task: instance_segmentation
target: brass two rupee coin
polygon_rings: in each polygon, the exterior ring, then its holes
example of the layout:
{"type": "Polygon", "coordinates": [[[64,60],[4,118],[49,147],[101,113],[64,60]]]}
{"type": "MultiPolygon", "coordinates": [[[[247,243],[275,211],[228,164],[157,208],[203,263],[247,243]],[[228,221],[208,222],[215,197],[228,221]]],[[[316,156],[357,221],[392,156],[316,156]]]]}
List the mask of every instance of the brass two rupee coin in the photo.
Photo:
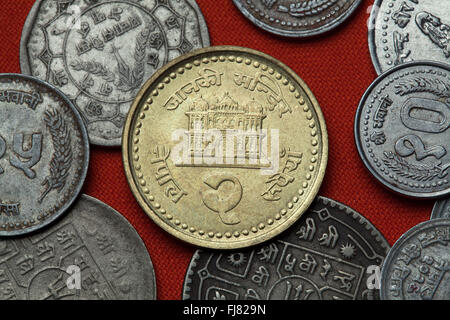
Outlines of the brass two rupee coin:
{"type": "Polygon", "coordinates": [[[307,85],[289,68],[270,56],[250,49],[226,46],[201,49],[178,58],[157,72],[143,87],[134,102],[126,122],[123,140],[123,153],[126,175],[134,195],[145,212],[162,228],[178,238],[195,245],[217,249],[233,249],[252,246],[272,238],[288,228],[306,211],[317,194],[325,173],[328,155],[328,142],[325,122],[318,103],[307,85]]]}

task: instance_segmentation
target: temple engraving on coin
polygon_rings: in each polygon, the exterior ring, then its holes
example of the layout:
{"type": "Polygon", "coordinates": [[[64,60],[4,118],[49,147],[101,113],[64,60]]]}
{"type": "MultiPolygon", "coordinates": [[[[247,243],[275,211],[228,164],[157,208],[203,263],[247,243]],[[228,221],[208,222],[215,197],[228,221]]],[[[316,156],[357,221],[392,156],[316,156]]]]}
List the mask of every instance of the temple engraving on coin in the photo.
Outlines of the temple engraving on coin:
{"type": "Polygon", "coordinates": [[[86,129],[77,110],[62,94],[53,87],[35,78],[19,75],[5,74],[0,76],[0,117],[7,120],[0,125],[0,180],[2,186],[0,190],[0,235],[5,236],[27,233],[43,227],[65,212],[77,196],[83,184],[87,170],[89,155],[88,139],[86,129]]]}
{"type": "Polygon", "coordinates": [[[91,197],[81,196],[78,202],[62,220],[41,232],[28,237],[0,240],[0,300],[93,300],[156,299],[156,289],[152,263],[144,245],[136,232],[127,221],[111,208],[91,197]],[[67,271],[75,267],[79,272],[80,286],[69,286],[71,274],[67,271]]]}
{"type": "Polygon", "coordinates": [[[412,61],[427,60],[449,63],[450,53],[450,21],[446,15],[450,8],[448,3],[437,0],[398,1],[392,0],[377,0],[374,4],[370,19],[369,30],[369,45],[373,63],[378,74],[403,63],[412,61]]]}
{"type": "Polygon", "coordinates": [[[450,159],[448,139],[446,135],[450,125],[450,92],[449,71],[447,66],[431,62],[405,64],[391,70],[378,78],[369,88],[360,102],[355,122],[355,131],[356,141],[360,155],[366,165],[373,175],[386,186],[394,191],[409,196],[423,198],[434,198],[446,195],[450,192],[450,184],[448,178],[450,166],[450,159]]]}
{"type": "Polygon", "coordinates": [[[447,300],[450,298],[448,274],[450,270],[450,252],[448,246],[450,239],[450,219],[436,219],[419,224],[414,227],[403,235],[394,245],[389,253],[383,266],[381,277],[381,298],[391,300],[447,300]]]}
{"type": "Polygon", "coordinates": [[[305,0],[301,1],[281,0],[232,0],[238,9],[251,21],[260,28],[275,34],[290,37],[305,37],[317,35],[328,31],[335,28],[346,20],[356,9],[361,2],[360,0],[352,0],[348,1],[340,0],[305,0]]]}
{"type": "Polygon", "coordinates": [[[246,48],[230,47],[215,47],[195,52],[173,61],[163,68],[157,76],[148,81],[136,99],[128,119],[124,136],[123,156],[127,177],[134,194],[143,209],[157,224],[176,237],[200,246],[221,249],[244,247],[261,242],[279,233],[293,223],[305,210],[314,197],[322,180],[327,159],[327,140],[325,124],[318,105],[309,89],[291,70],[263,54],[246,48]]]}
{"type": "Polygon", "coordinates": [[[250,250],[225,252],[197,251],[194,255],[186,274],[182,299],[203,300],[337,300],[379,299],[379,293],[375,286],[370,288],[367,283],[371,283],[369,267],[380,267],[389,248],[388,243],[370,223],[359,214],[348,207],[329,199],[319,197],[304,216],[286,233],[272,242],[266,243],[250,250]]]}
{"type": "Polygon", "coordinates": [[[172,1],[126,1],[88,1],[76,0],[68,2],[58,2],[41,0],[36,2],[30,13],[23,31],[21,50],[21,67],[23,72],[36,76],[54,84],[67,94],[80,111],[87,126],[90,139],[93,144],[116,146],[120,145],[123,126],[130,105],[141,86],[156,70],[174,58],[195,49],[209,46],[209,38],[204,18],[194,0],[172,1]]]}

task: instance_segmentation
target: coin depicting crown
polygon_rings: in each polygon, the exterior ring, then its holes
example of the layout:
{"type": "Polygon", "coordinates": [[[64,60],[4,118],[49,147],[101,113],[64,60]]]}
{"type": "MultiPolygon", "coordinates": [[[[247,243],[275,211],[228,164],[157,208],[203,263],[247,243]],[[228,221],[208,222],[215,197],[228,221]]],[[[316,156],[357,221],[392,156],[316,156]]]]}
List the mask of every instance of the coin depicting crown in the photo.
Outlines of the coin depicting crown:
{"type": "Polygon", "coordinates": [[[234,249],[252,246],[272,238],[288,228],[306,211],[317,194],[325,173],[328,155],[328,143],[325,121],[317,101],[309,88],[291,69],[270,56],[247,48],[224,46],[201,49],[176,59],[160,70],[148,80],[135,99],[125,125],[123,140],[123,157],[125,170],[132,192],[143,209],[159,226],[177,238],[198,246],[217,249],[234,249]]]}

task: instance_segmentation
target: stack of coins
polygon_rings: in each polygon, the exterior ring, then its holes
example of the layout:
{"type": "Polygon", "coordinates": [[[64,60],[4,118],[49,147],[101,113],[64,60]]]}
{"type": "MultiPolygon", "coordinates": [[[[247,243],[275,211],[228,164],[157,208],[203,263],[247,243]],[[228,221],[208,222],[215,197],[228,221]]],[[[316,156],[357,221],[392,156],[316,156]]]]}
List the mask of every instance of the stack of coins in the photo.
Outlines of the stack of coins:
{"type": "MultiPolygon", "coordinates": [[[[450,5],[437,0],[415,1],[375,0],[370,18],[368,44],[378,78],[370,85],[357,108],[354,129],[357,152],[372,176],[400,198],[437,199],[430,221],[419,224],[401,236],[392,248],[382,234],[364,215],[339,202],[319,195],[328,162],[328,132],[319,103],[307,84],[288,66],[267,54],[249,48],[230,46],[211,46],[206,22],[195,0],[125,0],[71,1],[36,0],[24,25],[20,48],[21,74],[0,74],[0,160],[0,178],[7,182],[0,186],[0,300],[19,299],[149,300],[157,298],[157,281],[150,255],[138,233],[122,215],[103,202],[81,193],[89,165],[90,145],[121,149],[128,186],[145,214],[165,232],[197,248],[186,272],[181,298],[187,300],[364,300],[449,299],[450,229],[450,159],[448,134],[450,114],[450,25],[445,23],[450,5]]],[[[333,30],[350,19],[362,0],[296,1],[232,0],[238,10],[256,26],[255,32],[266,32],[295,41],[309,42],[311,37],[332,36],[333,30]]]]}

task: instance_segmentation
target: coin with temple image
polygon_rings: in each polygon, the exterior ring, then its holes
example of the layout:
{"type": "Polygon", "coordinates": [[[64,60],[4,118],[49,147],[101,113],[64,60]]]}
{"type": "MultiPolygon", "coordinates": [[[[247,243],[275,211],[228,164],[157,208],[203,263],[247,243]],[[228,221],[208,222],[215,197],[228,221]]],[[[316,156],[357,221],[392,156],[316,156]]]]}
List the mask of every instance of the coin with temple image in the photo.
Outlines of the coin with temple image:
{"type": "Polygon", "coordinates": [[[432,210],[431,219],[446,218],[450,218],[450,198],[446,198],[444,199],[438,200],[435,204],[432,210]]]}
{"type": "Polygon", "coordinates": [[[414,227],[405,233],[394,245],[387,256],[382,268],[381,277],[381,287],[380,291],[382,300],[450,300],[450,219],[434,219],[422,223],[414,227]]]}
{"type": "Polygon", "coordinates": [[[0,300],[149,300],[156,299],[156,285],[153,265],[147,250],[138,234],[125,218],[113,209],[100,201],[83,194],[65,217],[41,231],[32,235],[8,239],[0,239],[0,300]]]}
{"type": "Polygon", "coordinates": [[[415,198],[440,198],[450,195],[450,142],[449,138],[450,126],[450,65],[442,64],[435,62],[406,63],[391,69],[380,76],[373,82],[364,95],[358,108],[355,121],[355,140],[360,157],[373,176],[386,187],[399,194],[415,198]]]}
{"type": "Polygon", "coordinates": [[[106,146],[120,146],[124,122],[132,102],[139,89],[155,71],[174,58],[195,49],[209,46],[209,36],[204,18],[195,0],[112,0],[78,0],[68,1],[38,0],[31,9],[22,32],[20,55],[21,69],[23,73],[30,74],[47,81],[59,88],[67,95],[80,112],[87,127],[91,144],[106,146]]]}
{"type": "Polygon", "coordinates": [[[220,252],[199,250],[195,252],[187,271],[184,282],[183,299],[188,300],[379,300],[379,275],[382,263],[389,249],[389,244],[375,227],[359,213],[336,201],[322,197],[318,197],[302,218],[297,221],[291,228],[274,240],[254,248],[241,251],[220,252]]]}
{"type": "Polygon", "coordinates": [[[83,185],[88,170],[89,154],[89,143],[86,128],[79,113],[73,105],[61,92],[51,85],[33,77],[14,74],[0,74],[0,236],[12,236],[24,234],[40,229],[64,214],[77,197],[83,185]]]}
{"type": "Polygon", "coordinates": [[[143,209],[160,227],[180,239],[199,246],[218,249],[233,249],[251,246],[273,238],[294,223],[306,210],[314,199],[323,180],[328,156],[328,142],[325,121],[314,95],[303,81],[289,68],[272,57],[252,49],[228,46],[201,49],[176,59],[158,71],[146,84],[136,98],[126,122],[123,143],[123,159],[127,179],[134,195],[143,209]]]}
{"type": "Polygon", "coordinates": [[[409,1],[393,0],[376,0],[372,8],[369,26],[369,46],[373,63],[378,74],[403,63],[420,60],[427,60],[445,63],[450,63],[450,2],[439,0],[413,0],[409,1]]]}
{"type": "Polygon", "coordinates": [[[274,34],[289,37],[310,37],[327,32],[337,27],[349,18],[359,5],[362,0],[304,0],[300,1],[284,0],[232,0],[237,8],[253,23],[257,26],[265,30],[274,34]]]}

